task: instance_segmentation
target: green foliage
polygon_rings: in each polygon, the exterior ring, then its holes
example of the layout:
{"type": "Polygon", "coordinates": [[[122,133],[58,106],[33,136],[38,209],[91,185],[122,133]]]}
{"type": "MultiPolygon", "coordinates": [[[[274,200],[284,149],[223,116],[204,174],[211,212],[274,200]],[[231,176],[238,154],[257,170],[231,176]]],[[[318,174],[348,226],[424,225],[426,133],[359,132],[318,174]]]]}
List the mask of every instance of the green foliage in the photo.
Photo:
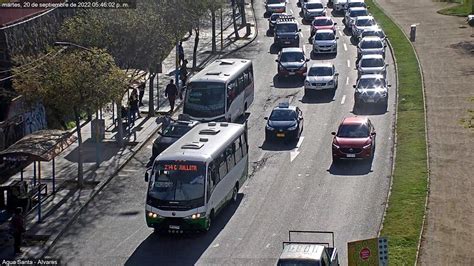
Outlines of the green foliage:
{"type": "Polygon", "coordinates": [[[382,11],[372,0],[366,0],[371,12],[386,33],[394,50],[398,69],[398,88],[399,100],[398,104],[396,158],[391,193],[381,235],[389,237],[390,264],[397,265],[414,265],[416,257],[417,247],[425,210],[424,206],[427,193],[427,159],[426,148],[423,91],[420,71],[414,49],[398,26],[388,17],[382,11]]]}
{"type": "Polygon", "coordinates": [[[126,77],[120,69],[116,67],[111,56],[103,50],[98,49],[94,49],[90,51],[73,48],[63,48],[61,49],[53,49],[51,56],[45,58],[33,67],[26,70],[20,67],[22,63],[31,62],[38,59],[32,58],[22,58],[18,57],[14,59],[20,66],[13,69],[14,78],[13,82],[16,89],[20,94],[24,95],[26,99],[32,102],[40,101],[65,116],[72,114],[76,110],[79,112],[84,112],[88,110],[95,110],[114,100],[120,100],[127,87],[126,77]]]}
{"type": "Polygon", "coordinates": [[[474,4],[473,0],[459,0],[461,1],[456,1],[460,4],[453,6],[449,7],[438,11],[439,14],[455,16],[465,17],[470,14],[474,14],[474,4]]]}

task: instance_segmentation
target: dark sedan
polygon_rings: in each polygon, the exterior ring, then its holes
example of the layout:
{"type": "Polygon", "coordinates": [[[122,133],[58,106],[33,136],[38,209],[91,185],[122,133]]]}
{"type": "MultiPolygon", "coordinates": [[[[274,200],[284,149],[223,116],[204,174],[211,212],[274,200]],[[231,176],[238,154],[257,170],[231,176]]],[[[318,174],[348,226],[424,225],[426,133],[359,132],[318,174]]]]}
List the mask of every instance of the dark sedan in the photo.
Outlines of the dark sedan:
{"type": "Polygon", "coordinates": [[[286,141],[289,140],[293,140],[297,141],[300,137],[303,129],[303,117],[302,112],[299,108],[295,106],[291,106],[286,103],[282,103],[278,105],[280,106],[274,108],[271,113],[269,117],[264,117],[267,121],[265,132],[266,141],[270,140],[281,139],[286,141]]]}

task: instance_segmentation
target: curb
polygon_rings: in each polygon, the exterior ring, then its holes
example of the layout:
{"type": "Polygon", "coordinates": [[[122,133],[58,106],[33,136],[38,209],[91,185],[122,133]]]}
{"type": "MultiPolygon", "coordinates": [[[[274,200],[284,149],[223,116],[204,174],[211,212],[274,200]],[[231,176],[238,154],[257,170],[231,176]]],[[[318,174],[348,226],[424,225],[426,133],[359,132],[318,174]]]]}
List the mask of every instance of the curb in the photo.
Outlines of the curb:
{"type": "MultiPolygon", "coordinates": [[[[161,127],[161,123],[144,141],[136,146],[132,151],[132,155],[126,159],[124,163],[115,171],[109,177],[98,184],[98,188],[93,190],[91,197],[89,198],[71,218],[60,232],[55,235],[52,235],[44,245],[45,249],[40,254],[39,258],[44,258],[51,248],[65,232],[69,227],[77,218],[95,197],[99,192],[103,190],[106,186],[125,166],[135,155],[155,134],[161,127]]],[[[251,3],[252,9],[252,14],[255,20],[255,36],[244,44],[220,56],[226,56],[238,51],[246,47],[256,39],[258,35],[258,30],[257,23],[254,6],[251,3]]],[[[182,100],[176,107],[174,114],[178,111],[183,104],[182,100]]],[[[200,64],[200,67],[206,63],[211,61],[212,59],[207,60],[200,64]]],[[[210,58],[219,58],[219,56],[213,56],[210,58]]]]}
{"type": "MultiPolygon", "coordinates": [[[[426,144],[427,168],[427,191],[425,201],[424,210],[424,214],[422,219],[422,223],[418,240],[418,243],[415,260],[415,265],[418,265],[419,253],[420,253],[422,236],[424,235],[424,230],[426,222],[427,206],[429,201],[430,189],[430,171],[429,148],[429,139],[428,134],[427,115],[426,92],[423,69],[421,64],[415,47],[408,37],[406,33],[396,20],[394,20],[392,16],[385,12],[385,10],[378,4],[376,0],[373,0],[374,4],[399,28],[411,46],[415,55],[420,72],[423,100],[424,116],[425,140],[426,144]]],[[[387,201],[384,214],[379,232],[379,236],[383,226],[383,221],[384,221],[389,200],[387,201]]],[[[391,191],[393,179],[393,172],[395,165],[395,159],[393,163],[391,183],[389,192],[388,197],[391,191]]],[[[397,75],[397,87],[398,85],[398,73],[397,75]]],[[[398,92],[397,94],[397,105],[398,103],[398,92]]],[[[396,155],[396,148],[393,154],[396,155]]],[[[390,48],[392,52],[392,47],[390,43],[390,48]]]]}

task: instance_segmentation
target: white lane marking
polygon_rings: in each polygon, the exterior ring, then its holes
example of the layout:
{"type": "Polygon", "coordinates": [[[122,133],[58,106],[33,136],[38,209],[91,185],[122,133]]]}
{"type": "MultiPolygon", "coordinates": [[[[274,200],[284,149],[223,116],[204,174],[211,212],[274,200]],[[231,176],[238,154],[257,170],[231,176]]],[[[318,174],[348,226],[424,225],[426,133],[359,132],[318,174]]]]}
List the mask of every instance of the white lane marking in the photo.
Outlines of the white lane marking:
{"type": "Polygon", "coordinates": [[[299,153],[298,149],[301,145],[304,139],[304,138],[305,137],[301,136],[295,148],[291,151],[290,152],[290,162],[294,160],[298,155],[300,152],[299,153]]]}
{"type": "Polygon", "coordinates": [[[270,247],[270,243],[268,243],[265,247],[266,249],[270,247]]]}
{"type": "Polygon", "coordinates": [[[344,46],[344,50],[347,51],[347,46],[345,42],[343,45],[344,46]]]}
{"type": "Polygon", "coordinates": [[[350,60],[347,60],[347,65],[350,69],[350,60]]]}
{"type": "Polygon", "coordinates": [[[304,37],[302,32],[299,32],[301,38],[303,38],[304,37]]]}
{"type": "Polygon", "coordinates": [[[339,30],[339,31],[340,36],[344,36],[343,35],[342,31],[339,30]]]}
{"type": "Polygon", "coordinates": [[[304,43],[303,47],[303,51],[306,55],[306,45],[304,43]]]}
{"type": "Polygon", "coordinates": [[[290,14],[293,14],[293,10],[291,8],[290,10],[290,14]]]}
{"type": "Polygon", "coordinates": [[[346,95],[343,95],[341,102],[341,105],[343,105],[345,101],[346,97],[346,95]]]}
{"type": "Polygon", "coordinates": [[[346,85],[350,84],[349,83],[349,77],[346,77],[346,85]]]}
{"type": "Polygon", "coordinates": [[[216,248],[220,246],[218,243],[214,245],[213,244],[213,248],[216,248]]]}
{"type": "Polygon", "coordinates": [[[294,97],[295,96],[291,96],[288,98],[288,102],[291,103],[293,101],[294,97]]]}

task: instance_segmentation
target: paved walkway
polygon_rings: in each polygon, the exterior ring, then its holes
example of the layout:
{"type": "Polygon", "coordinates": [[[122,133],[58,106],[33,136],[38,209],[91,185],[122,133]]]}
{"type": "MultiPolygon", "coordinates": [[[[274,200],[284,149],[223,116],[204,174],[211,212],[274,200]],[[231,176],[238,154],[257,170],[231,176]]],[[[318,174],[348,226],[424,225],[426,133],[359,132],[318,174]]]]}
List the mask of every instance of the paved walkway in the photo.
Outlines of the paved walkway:
{"type": "Polygon", "coordinates": [[[464,127],[460,121],[468,116],[468,109],[472,110],[474,102],[468,100],[474,96],[474,28],[467,25],[466,18],[444,16],[435,12],[448,4],[429,0],[415,0],[410,2],[399,0],[377,0],[380,6],[409,34],[410,25],[418,22],[416,39],[414,45],[422,67],[426,94],[430,173],[430,191],[426,225],[423,235],[419,263],[423,265],[474,265],[474,254],[471,249],[474,236],[474,190],[472,170],[474,166],[472,155],[474,148],[474,139],[470,130],[464,127]]]}
{"type": "MultiPolygon", "coordinates": [[[[161,125],[155,121],[154,117],[148,117],[144,114],[135,122],[135,126],[130,129],[131,134],[127,135],[127,145],[120,147],[113,141],[116,133],[112,118],[112,109],[109,108],[102,113],[103,117],[106,121],[106,134],[104,142],[99,144],[101,162],[100,166],[96,167],[96,144],[91,137],[91,130],[90,123],[85,124],[81,134],[84,142],[82,152],[84,164],[84,175],[85,185],[81,188],[77,188],[77,162],[78,146],[76,142],[56,158],[56,193],[52,195],[52,166],[50,162],[41,164],[41,182],[47,185],[48,191],[47,197],[41,206],[42,220],[39,224],[37,210],[31,211],[26,218],[27,222],[26,245],[23,249],[22,258],[36,258],[41,257],[60,235],[77,214],[121,169],[148,140],[153,137],[161,125]]],[[[201,26],[199,46],[197,52],[197,64],[200,68],[220,56],[223,56],[253,41],[255,34],[255,22],[251,6],[248,5],[246,10],[251,28],[251,34],[238,40],[234,40],[234,33],[231,24],[231,11],[229,7],[224,10],[223,34],[224,38],[224,49],[220,51],[220,38],[217,38],[217,46],[219,53],[211,55],[211,34],[210,25],[206,24],[201,26]]],[[[174,77],[175,53],[174,48],[163,62],[163,73],[158,76],[158,95],[154,95],[155,104],[159,98],[160,106],[156,110],[161,112],[169,110],[169,105],[164,96],[164,89],[170,78],[174,77]]],[[[188,67],[192,66],[192,52],[194,44],[194,33],[183,41],[183,46],[188,62],[188,67]]],[[[33,184],[33,166],[31,165],[24,170],[24,178],[29,184],[33,184]]],[[[143,101],[145,105],[139,109],[142,113],[148,111],[148,83],[143,101]]],[[[4,258],[10,249],[3,246],[0,252],[0,258],[4,258]]],[[[7,184],[20,178],[19,174],[9,179],[7,184]]],[[[239,30],[240,36],[245,36],[245,27],[239,30]]],[[[217,27],[219,33],[220,25],[218,20],[217,27]]],[[[130,178],[143,178],[134,176],[130,178]]],[[[155,78],[155,89],[157,83],[155,78]]]]}

